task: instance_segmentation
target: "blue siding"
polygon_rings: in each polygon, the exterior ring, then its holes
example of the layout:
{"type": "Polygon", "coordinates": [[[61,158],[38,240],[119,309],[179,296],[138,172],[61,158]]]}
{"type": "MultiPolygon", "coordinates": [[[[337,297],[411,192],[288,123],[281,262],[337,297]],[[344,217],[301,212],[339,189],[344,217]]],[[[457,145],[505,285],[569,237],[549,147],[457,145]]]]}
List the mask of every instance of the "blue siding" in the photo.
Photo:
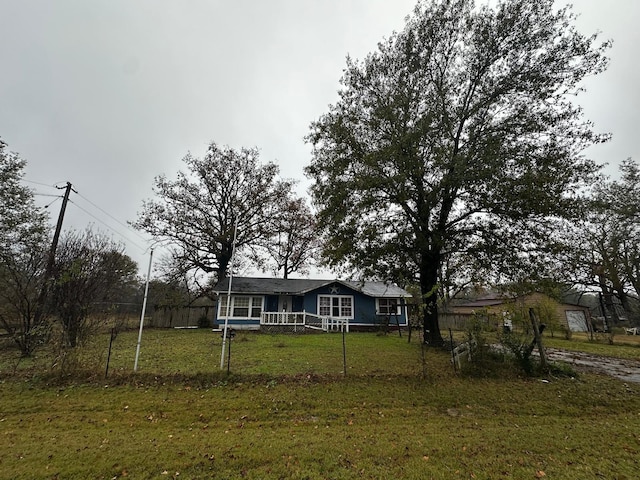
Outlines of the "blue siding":
{"type": "Polygon", "coordinates": [[[264,307],[264,311],[269,312],[274,312],[278,311],[278,296],[276,295],[269,295],[265,297],[264,307]]]}
{"type": "MultiPolygon", "coordinates": [[[[318,315],[318,295],[348,295],[353,297],[353,319],[349,322],[353,325],[366,326],[377,326],[387,321],[385,317],[376,315],[376,299],[363,294],[339,283],[333,283],[308,292],[304,296],[292,296],[292,312],[299,312],[304,311],[318,315]]],[[[258,318],[230,318],[228,324],[232,328],[243,329],[259,329],[260,322],[258,318]]],[[[278,312],[279,295],[264,295],[263,312],[278,312]]],[[[401,315],[389,317],[388,321],[391,326],[398,324],[405,327],[407,323],[406,314],[406,308],[403,306],[401,315]]],[[[218,323],[221,328],[224,324],[224,320],[222,317],[218,323]]],[[[241,296],[250,296],[259,297],[260,295],[245,294],[241,296]]],[[[404,305],[405,301],[401,298],[400,303],[404,305]]]]}
{"type": "Polygon", "coordinates": [[[304,296],[303,303],[304,311],[309,312],[307,313],[317,314],[317,293],[308,293],[304,296]]]}
{"type": "Polygon", "coordinates": [[[292,311],[295,312],[301,312],[305,310],[305,308],[304,297],[300,296],[294,296],[292,300],[292,311]]]}
{"type": "MultiPolygon", "coordinates": [[[[376,299],[365,295],[349,288],[342,284],[336,283],[308,292],[304,298],[304,310],[309,313],[318,314],[318,295],[349,295],[353,296],[354,310],[354,317],[351,323],[359,325],[372,326],[380,324],[387,319],[376,315],[376,299]],[[337,288],[337,293],[334,289],[337,288]]],[[[401,308],[402,314],[397,317],[393,316],[388,320],[391,325],[396,325],[397,321],[402,326],[407,324],[406,319],[406,308],[401,308]]],[[[404,304],[403,300],[400,304],[404,304]]]]}

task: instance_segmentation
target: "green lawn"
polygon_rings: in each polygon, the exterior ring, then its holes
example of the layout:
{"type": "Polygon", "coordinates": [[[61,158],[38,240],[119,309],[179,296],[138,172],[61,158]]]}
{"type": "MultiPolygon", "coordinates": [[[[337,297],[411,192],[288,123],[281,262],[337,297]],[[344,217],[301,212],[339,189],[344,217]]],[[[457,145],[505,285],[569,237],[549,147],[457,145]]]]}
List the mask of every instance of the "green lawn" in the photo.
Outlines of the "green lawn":
{"type": "Polygon", "coordinates": [[[132,375],[137,332],[126,332],[115,339],[108,380],[103,379],[108,337],[99,337],[91,350],[67,358],[68,365],[60,370],[60,359],[43,351],[33,359],[17,362],[14,350],[0,352],[0,439],[0,479],[216,478],[337,479],[561,478],[566,479],[636,478],[640,467],[640,387],[601,376],[526,378],[505,367],[491,378],[468,378],[454,373],[447,352],[427,349],[424,370],[420,345],[395,335],[353,334],[346,335],[347,375],[343,375],[342,337],[338,334],[297,336],[240,334],[232,343],[231,376],[219,370],[221,336],[206,330],[152,330],[144,332],[138,374],[132,375]]]}

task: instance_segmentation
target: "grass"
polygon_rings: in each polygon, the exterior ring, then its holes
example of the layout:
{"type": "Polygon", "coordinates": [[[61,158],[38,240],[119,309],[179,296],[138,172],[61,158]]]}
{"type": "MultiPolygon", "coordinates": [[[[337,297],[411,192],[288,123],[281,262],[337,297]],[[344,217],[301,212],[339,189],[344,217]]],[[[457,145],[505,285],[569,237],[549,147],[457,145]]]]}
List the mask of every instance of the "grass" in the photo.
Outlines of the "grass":
{"type": "Polygon", "coordinates": [[[0,434],[3,446],[0,461],[0,479],[220,478],[337,479],[561,478],[565,479],[636,478],[640,460],[640,388],[602,376],[526,378],[507,366],[501,366],[488,378],[467,378],[454,373],[447,352],[427,348],[424,377],[420,345],[392,335],[347,334],[347,376],[343,375],[342,338],[338,334],[297,336],[240,334],[232,342],[231,376],[219,370],[221,341],[219,335],[206,330],[150,330],[144,332],[138,374],[132,374],[137,332],[122,333],[115,340],[108,379],[103,379],[108,338],[100,336],[79,361],[60,368],[60,357],[42,350],[34,359],[18,361],[13,350],[0,351],[0,434]]]}

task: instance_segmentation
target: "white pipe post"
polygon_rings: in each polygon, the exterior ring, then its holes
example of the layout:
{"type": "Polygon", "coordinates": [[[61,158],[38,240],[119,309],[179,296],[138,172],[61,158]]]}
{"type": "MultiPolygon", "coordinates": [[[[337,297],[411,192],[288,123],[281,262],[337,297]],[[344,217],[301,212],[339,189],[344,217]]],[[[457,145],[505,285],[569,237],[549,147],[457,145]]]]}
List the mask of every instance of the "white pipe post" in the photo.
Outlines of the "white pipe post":
{"type": "Polygon", "coordinates": [[[153,248],[151,248],[150,253],[147,275],[146,280],[144,296],[142,309],[140,321],[139,332],[136,350],[135,360],[134,365],[134,372],[137,372],[140,349],[145,315],[148,295],[150,276],[152,262],[153,252],[153,248]]]}
{"type": "Polygon", "coordinates": [[[232,247],[231,256],[229,264],[230,265],[229,272],[229,279],[227,295],[227,300],[225,320],[223,335],[222,347],[220,365],[220,369],[224,369],[225,346],[226,346],[228,326],[228,322],[230,311],[231,291],[232,287],[233,269],[233,263],[235,251],[237,235],[238,219],[236,219],[232,247]]]}

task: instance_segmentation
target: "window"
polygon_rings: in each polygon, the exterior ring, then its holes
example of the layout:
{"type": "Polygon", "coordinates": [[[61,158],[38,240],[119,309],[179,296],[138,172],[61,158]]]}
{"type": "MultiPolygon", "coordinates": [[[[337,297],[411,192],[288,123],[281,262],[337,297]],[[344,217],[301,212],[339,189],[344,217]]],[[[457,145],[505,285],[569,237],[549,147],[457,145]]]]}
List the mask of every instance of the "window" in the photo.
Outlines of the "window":
{"type": "Polygon", "coordinates": [[[346,318],[353,319],[353,296],[335,295],[318,295],[318,314],[321,316],[326,316],[340,318],[346,318]]]}
{"type": "Polygon", "coordinates": [[[219,312],[218,317],[226,317],[227,315],[227,297],[226,295],[224,296],[220,296],[219,299],[219,312]]]}
{"type": "Polygon", "coordinates": [[[401,315],[401,307],[399,303],[399,299],[393,298],[377,298],[377,314],[389,316],[390,315],[401,315]]]}
{"type": "Polygon", "coordinates": [[[251,317],[254,318],[259,318],[261,314],[262,310],[262,297],[252,297],[251,300],[252,300],[251,307],[251,317]]]}
{"type": "MultiPolygon", "coordinates": [[[[231,296],[230,317],[239,318],[258,318],[261,316],[263,297],[236,296],[231,296]]],[[[227,313],[227,296],[220,296],[220,302],[219,317],[226,317],[227,313]]]]}
{"type": "Polygon", "coordinates": [[[249,317],[249,308],[251,297],[234,297],[232,300],[232,317],[249,317]]]}
{"type": "Polygon", "coordinates": [[[340,315],[338,316],[345,318],[351,318],[353,317],[352,310],[352,297],[340,297],[340,315]]]}
{"type": "Polygon", "coordinates": [[[319,296],[319,315],[324,316],[331,316],[331,297],[325,296],[319,296]]]}

